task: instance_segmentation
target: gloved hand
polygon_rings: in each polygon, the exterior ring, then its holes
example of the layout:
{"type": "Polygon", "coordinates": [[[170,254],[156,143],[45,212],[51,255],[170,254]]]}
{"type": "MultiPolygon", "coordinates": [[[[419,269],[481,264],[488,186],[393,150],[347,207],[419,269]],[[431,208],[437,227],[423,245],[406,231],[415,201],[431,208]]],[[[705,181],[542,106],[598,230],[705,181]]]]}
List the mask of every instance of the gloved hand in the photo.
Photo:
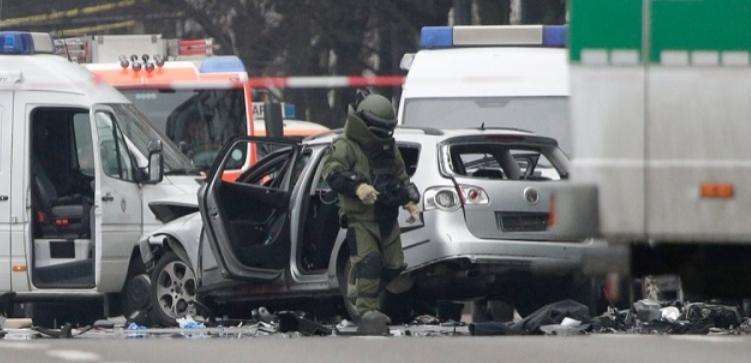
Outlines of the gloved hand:
{"type": "Polygon", "coordinates": [[[379,192],[372,186],[366,183],[360,183],[357,188],[355,192],[357,196],[363,203],[367,205],[371,205],[375,203],[379,196],[379,192]]]}
{"type": "Polygon", "coordinates": [[[417,206],[414,202],[410,201],[403,206],[404,209],[408,211],[410,215],[407,220],[407,223],[411,223],[409,224],[416,223],[419,219],[419,214],[420,212],[417,206]]]}

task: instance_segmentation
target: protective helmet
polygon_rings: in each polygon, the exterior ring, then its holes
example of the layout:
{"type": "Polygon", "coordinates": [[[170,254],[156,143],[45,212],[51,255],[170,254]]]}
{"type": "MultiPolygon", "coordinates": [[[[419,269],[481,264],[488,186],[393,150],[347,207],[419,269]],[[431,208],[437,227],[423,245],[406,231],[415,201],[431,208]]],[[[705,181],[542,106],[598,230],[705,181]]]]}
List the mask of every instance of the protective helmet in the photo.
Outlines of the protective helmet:
{"type": "Polygon", "coordinates": [[[366,124],[369,130],[379,137],[387,137],[391,136],[397,123],[396,116],[394,109],[390,101],[383,96],[376,94],[367,94],[355,103],[354,111],[366,124]]]}

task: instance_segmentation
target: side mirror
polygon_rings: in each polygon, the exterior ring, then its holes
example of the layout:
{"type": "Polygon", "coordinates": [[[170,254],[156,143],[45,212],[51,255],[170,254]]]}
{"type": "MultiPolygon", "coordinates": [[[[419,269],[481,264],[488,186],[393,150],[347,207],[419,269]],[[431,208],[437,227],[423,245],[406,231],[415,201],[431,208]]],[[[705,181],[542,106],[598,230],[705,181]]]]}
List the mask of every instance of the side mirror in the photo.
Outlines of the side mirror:
{"type": "Polygon", "coordinates": [[[163,144],[161,139],[155,139],[151,141],[150,141],[148,145],[148,151],[150,154],[156,152],[161,152],[163,148],[163,144]]]}
{"type": "Polygon", "coordinates": [[[161,182],[163,178],[164,170],[162,151],[162,141],[157,139],[152,141],[148,146],[149,155],[148,158],[149,161],[148,166],[148,174],[145,182],[149,184],[155,184],[161,182]]]}

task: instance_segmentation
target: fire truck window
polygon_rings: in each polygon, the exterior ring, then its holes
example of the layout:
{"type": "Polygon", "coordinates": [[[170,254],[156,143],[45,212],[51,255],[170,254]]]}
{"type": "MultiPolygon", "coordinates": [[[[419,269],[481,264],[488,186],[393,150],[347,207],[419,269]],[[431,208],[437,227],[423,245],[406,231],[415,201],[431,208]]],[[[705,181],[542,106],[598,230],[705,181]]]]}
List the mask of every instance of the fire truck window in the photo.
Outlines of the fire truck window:
{"type": "MultiPolygon", "coordinates": [[[[152,90],[124,91],[125,95],[152,121],[155,126],[166,134],[168,138],[177,145],[182,153],[189,157],[197,168],[207,170],[224,144],[236,137],[248,134],[243,89],[215,90],[189,90],[152,90]]],[[[244,159],[239,163],[244,166],[244,159]]]]}

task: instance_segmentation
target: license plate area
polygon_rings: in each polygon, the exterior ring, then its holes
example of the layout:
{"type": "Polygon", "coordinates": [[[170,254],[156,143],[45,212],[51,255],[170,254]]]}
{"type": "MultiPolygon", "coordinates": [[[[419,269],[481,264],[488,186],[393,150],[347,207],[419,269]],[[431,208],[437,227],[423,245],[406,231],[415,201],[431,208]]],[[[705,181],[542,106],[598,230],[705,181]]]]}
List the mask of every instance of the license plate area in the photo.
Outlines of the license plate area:
{"type": "Polygon", "coordinates": [[[547,228],[548,213],[532,212],[496,212],[496,218],[499,230],[503,232],[536,232],[545,231],[547,228]]]}

